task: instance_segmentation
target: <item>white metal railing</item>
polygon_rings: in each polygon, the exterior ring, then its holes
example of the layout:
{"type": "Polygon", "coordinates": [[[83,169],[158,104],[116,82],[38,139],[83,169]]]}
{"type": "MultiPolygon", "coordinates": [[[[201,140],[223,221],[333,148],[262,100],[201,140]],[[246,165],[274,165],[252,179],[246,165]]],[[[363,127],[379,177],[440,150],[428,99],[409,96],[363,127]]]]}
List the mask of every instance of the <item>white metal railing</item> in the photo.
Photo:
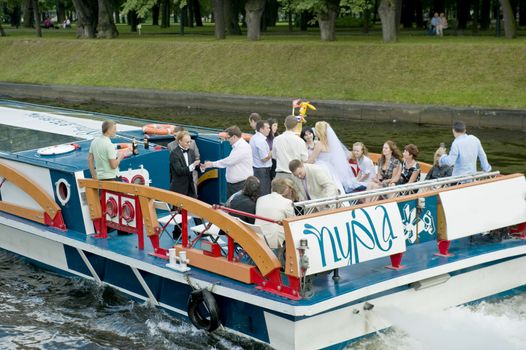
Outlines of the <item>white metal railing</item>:
{"type": "Polygon", "coordinates": [[[355,205],[364,199],[386,196],[390,198],[402,196],[408,194],[415,193],[423,189],[429,189],[434,190],[445,187],[453,186],[459,184],[478,181],[496,177],[501,173],[498,171],[494,172],[479,172],[468,175],[446,177],[432,180],[426,180],[408,184],[385,187],[377,189],[324,198],[304,201],[294,203],[295,207],[300,210],[303,214],[309,214],[321,208],[337,208],[355,205]]]}

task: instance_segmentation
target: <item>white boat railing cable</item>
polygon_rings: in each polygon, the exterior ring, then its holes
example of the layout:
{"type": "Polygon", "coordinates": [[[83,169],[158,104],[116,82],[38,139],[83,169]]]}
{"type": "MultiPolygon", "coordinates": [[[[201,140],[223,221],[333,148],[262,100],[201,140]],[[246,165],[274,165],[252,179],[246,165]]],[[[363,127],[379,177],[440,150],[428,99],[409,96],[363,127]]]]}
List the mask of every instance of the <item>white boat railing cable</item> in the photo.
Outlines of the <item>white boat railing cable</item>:
{"type": "Polygon", "coordinates": [[[452,177],[447,177],[438,179],[421,181],[414,183],[388,187],[372,190],[347,194],[343,195],[312,200],[303,201],[294,203],[295,207],[304,209],[304,214],[309,214],[317,208],[329,205],[336,205],[336,207],[347,206],[357,204],[359,200],[384,195],[391,195],[392,198],[411,193],[415,193],[421,189],[430,189],[435,190],[447,186],[493,178],[499,175],[499,171],[493,172],[479,172],[468,175],[464,175],[452,177]]]}

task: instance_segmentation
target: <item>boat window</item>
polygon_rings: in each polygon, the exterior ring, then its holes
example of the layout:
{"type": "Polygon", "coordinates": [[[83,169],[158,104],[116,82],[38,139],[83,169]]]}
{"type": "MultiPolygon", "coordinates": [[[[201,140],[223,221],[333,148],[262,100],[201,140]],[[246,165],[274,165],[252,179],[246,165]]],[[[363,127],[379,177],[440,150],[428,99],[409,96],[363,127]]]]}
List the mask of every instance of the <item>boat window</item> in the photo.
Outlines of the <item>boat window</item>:
{"type": "Polygon", "coordinates": [[[7,152],[17,152],[30,150],[49,146],[78,141],[83,140],[79,138],[40,131],[22,128],[7,125],[3,125],[0,129],[0,151],[7,152]]]}

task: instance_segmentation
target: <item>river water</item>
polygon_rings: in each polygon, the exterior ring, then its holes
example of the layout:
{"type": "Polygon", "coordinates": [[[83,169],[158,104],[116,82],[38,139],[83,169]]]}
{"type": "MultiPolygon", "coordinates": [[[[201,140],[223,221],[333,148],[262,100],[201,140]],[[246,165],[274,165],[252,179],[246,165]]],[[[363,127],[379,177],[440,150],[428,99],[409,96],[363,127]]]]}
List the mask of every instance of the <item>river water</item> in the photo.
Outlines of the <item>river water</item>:
{"type": "MultiPolygon", "coordinates": [[[[35,266],[7,252],[0,250],[0,349],[268,349],[268,347],[221,330],[212,334],[196,330],[190,325],[165,312],[131,300],[110,288],[99,287],[92,282],[73,277],[63,277],[35,266]]],[[[475,304],[423,315],[407,314],[394,308],[388,316],[396,325],[392,330],[369,337],[351,345],[347,349],[369,350],[462,349],[473,347],[477,349],[523,349],[526,345],[526,293],[522,292],[507,298],[490,300],[475,304]]],[[[417,125],[399,123],[380,123],[334,120],[328,119],[344,143],[349,144],[355,141],[364,141],[372,151],[378,152],[386,139],[394,139],[402,148],[405,143],[415,143],[420,147],[423,161],[430,161],[434,151],[440,142],[450,143],[453,137],[448,127],[417,125]]],[[[503,173],[526,172],[526,147],[525,134],[521,132],[480,129],[472,131],[482,140],[492,166],[503,173]]],[[[152,110],[117,110],[101,106],[92,106],[91,110],[159,119],[174,122],[223,128],[232,124],[246,125],[246,115],[199,114],[180,111],[176,117],[169,115],[161,117],[152,110]]],[[[4,142],[10,143],[10,135],[3,135],[4,142]]],[[[90,106],[79,106],[86,110],[90,106]]]]}

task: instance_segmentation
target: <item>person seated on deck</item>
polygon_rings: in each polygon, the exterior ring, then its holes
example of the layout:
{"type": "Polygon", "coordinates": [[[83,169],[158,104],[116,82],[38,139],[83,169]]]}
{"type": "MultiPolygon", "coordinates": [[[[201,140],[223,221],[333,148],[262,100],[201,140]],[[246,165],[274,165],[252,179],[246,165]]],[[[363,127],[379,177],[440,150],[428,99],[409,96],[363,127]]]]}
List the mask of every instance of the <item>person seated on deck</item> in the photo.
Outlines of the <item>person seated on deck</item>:
{"type": "MultiPolygon", "coordinates": [[[[290,179],[282,178],[277,178],[272,181],[271,185],[272,193],[261,197],[257,200],[256,207],[256,215],[277,221],[281,221],[285,218],[294,216],[294,211],[292,199],[294,195],[294,184],[290,179]]],[[[255,219],[255,224],[261,227],[264,233],[263,237],[271,249],[277,249],[283,247],[285,238],[283,226],[278,224],[259,219],[255,219]]]]}
{"type": "Polygon", "coordinates": [[[431,180],[451,176],[453,170],[453,166],[445,165],[439,165],[439,158],[448,151],[444,148],[438,148],[434,155],[434,161],[432,167],[427,174],[425,180],[431,180]]]}
{"type": "Polygon", "coordinates": [[[400,178],[396,183],[398,185],[406,184],[415,182],[420,179],[420,166],[416,159],[419,153],[417,146],[413,144],[409,144],[404,147],[403,158],[403,163],[400,178]]]}
{"type": "MultiPolygon", "coordinates": [[[[256,202],[259,197],[260,193],[260,182],[258,178],[254,176],[249,176],[246,181],[243,189],[233,194],[226,202],[226,206],[230,208],[252,214],[256,214],[256,202]]],[[[254,218],[234,213],[230,213],[230,215],[237,217],[243,221],[254,225],[255,220],[254,218]]]]}
{"type": "Polygon", "coordinates": [[[370,181],[376,176],[376,170],[373,162],[368,156],[368,151],[366,146],[361,142],[355,142],[353,146],[351,159],[349,161],[352,169],[355,174],[359,187],[355,188],[354,192],[361,191],[365,190],[370,181]]]}
{"type": "MultiPolygon", "coordinates": [[[[369,184],[367,190],[377,189],[395,184],[399,181],[401,173],[401,161],[400,163],[401,156],[400,152],[396,145],[393,141],[388,140],[384,143],[381,156],[378,163],[378,170],[377,174],[369,184]]],[[[378,197],[369,197],[365,199],[366,203],[376,200],[378,197]]]]}

